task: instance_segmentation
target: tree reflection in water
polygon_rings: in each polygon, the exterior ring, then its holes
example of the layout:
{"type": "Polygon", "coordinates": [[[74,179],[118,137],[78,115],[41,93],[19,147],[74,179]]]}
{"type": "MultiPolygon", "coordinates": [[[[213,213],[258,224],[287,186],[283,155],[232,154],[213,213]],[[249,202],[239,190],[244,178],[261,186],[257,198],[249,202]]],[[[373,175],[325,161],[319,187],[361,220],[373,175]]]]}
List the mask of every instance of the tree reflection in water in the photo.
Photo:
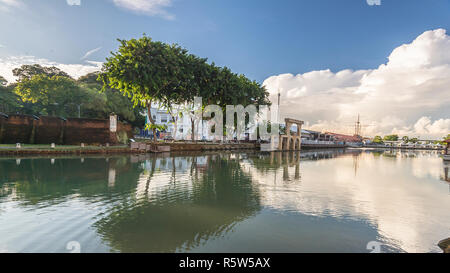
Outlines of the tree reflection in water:
{"type": "Polygon", "coordinates": [[[145,162],[147,175],[144,195],[137,195],[135,199],[128,199],[95,224],[99,232],[115,251],[126,252],[166,252],[187,251],[199,245],[210,238],[223,235],[232,229],[234,224],[254,215],[260,210],[259,195],[252,182],[251,178],[241,170],[238,160],[231,160],[231,154],[218,154],[202,157],[192,157],[182,159],[189,163],[186,173],[177,174],[178,170],[173,158],[168,158],[166,162],[161,162],[162,158],[152,157],[145,162]],[[167,166],[167,161],[172,161],[172,170],[168,173],[173,178],[170,182],[152,187],[152,183],[160,184],[161,172],[164,173],[163,166],[167,166]]]}

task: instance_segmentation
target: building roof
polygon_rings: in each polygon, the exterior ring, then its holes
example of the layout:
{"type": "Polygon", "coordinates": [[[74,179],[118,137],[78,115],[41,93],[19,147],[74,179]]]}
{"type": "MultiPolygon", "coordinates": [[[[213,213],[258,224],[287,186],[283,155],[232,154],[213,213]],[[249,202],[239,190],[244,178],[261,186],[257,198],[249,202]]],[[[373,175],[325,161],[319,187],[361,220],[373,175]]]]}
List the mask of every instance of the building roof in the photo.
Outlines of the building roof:
{"type": "Polygon", "coordinates": [[[321,132],[309,130],[307,129],[302,129],[302,133],[306,133],[315,134],[313,133],[317,134],[321,134],[321,132]]]}
{"type": "Polygon", "coordinates": [[[352,142],[361,142],[362,140],[362,138],[358,136],[353,136],[340,134],[328,132],[324,133],[330,135],[334,136],[335,140],[339,141],[352,142]]]}

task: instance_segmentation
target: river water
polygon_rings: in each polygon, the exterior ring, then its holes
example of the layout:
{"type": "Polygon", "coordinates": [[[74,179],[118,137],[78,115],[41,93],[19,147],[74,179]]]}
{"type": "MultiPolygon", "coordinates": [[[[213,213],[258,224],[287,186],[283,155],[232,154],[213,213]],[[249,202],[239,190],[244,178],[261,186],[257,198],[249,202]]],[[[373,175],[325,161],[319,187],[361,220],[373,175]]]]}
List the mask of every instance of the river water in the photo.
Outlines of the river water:
{"type": "Polygon", "coordinates": [[[365,150],[327,150],[284,153],[196,153],[157,155],[96,157],[0,158],[0,252],[69,252],[74,243],[81,252],[308,252],[370,252],[369,248],[376,244],[381,252],[439,252],[437,242],[450,236],[450,198],[449,169],[437,152],[365,150]]]}

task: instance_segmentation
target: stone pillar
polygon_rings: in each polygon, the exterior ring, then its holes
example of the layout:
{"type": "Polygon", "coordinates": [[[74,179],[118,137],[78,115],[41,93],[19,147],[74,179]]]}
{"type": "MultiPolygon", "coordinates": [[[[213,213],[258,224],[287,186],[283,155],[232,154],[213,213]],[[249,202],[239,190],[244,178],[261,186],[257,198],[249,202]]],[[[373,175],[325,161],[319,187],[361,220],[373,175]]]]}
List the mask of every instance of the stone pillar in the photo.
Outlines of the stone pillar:
{"type": "Polygon", "coordinates": [[[286,122],[286,135],[289,136],[291,135],[290,132],[292,124],[290,122],[286,122]]]}

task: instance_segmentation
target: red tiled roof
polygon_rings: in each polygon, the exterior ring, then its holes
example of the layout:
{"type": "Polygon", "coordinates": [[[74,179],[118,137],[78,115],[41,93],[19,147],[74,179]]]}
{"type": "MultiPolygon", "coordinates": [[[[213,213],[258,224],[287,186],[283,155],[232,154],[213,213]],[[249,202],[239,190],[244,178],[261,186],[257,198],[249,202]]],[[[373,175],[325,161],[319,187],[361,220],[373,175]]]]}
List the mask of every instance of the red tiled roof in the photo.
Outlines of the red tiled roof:
{"type": "Polygon", "coordinates": [[[340,134],[328,132],[326,132],[326,134],[334,136],[335,139],[339,141],[352,142],[360,142],[363,140],[360,137],[356,136],[352,136],[340,134]]]}

